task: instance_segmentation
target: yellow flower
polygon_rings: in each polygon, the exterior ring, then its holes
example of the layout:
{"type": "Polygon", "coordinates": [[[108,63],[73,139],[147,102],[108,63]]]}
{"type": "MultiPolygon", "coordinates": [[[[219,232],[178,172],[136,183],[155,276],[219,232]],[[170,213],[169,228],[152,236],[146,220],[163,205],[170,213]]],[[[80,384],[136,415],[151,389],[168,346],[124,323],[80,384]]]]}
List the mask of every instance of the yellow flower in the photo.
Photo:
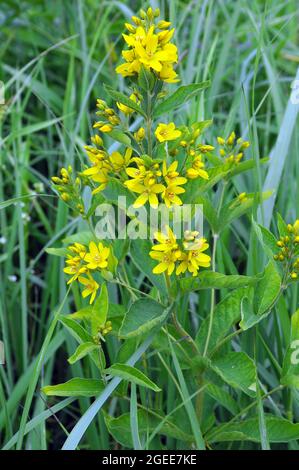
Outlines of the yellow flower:
{"type": "Polygon", "coordinates": [[[103,161],[99,161],[96,163],[91,167],[83,171],[82,174],[89,177],[95,182],[100,183],[100,184],[96,189],[92,191],[92,194],[95,194],[105,189],[109,180],[108,178],[109,166],[107,168],[107,162],[103,163],[103,161]]]}
{"type": "Polygon", "coordinates": [[[132,160],[131,158],[132,156],[133,149],[131,148],[127,148],[125,153],[124,156],[118,152],[117,151],[113,152],[112,153],[109,158],[112,168],[115,172],[119,172],[122,169],[127,167],[128,165],[132,160]]]}
{"type": "Polygon", "coordinates": [[[107,133],[111,132],[113,128],[112,125],[108,124],[103,124],[102,122],[100,123],[95,123],[93,127],[96,128],[98,128],[101,132],[106,133],[107,133]]]}
{"type": "Polygon", "coordinates": [[[190,246],[193,248],[186,251],[182,253],[179,259],[180,263],[176,270],[176,274],[178,275],[187,271],[187,270],[195,276],[196,276],[200,267],[209,267],[211,260],[210,256],[202,252],[209,248],[209,245],[204,238],[195,239],[190,246]]]}
{"type": "Polygon", "coordinates": [[[143,159],[135,158],[134,160],[137,164],[137,168],[133,167],[130,167],[126,168],[126,172],[128,176],[133,179],[125,181],[124,185],[129,189],[133,191],[135,186],[138,185],[143,182],[148,172],[147,171],[142,160],[143,159]]]}
{"type": "Polygon", "coordinates": [[[172,185],[167,186],[163,192],[162,197],[167,207],[171,207],[173,205],[183,205],[182,201],[178,196],[178,194],[181,194],[185,192],[185,189],[175,184],[170,184],[172,185]]]}
{"type": "Polygon", "coordinates": [[[157,128],[155,132],[155,135],[159,142],[163,142],[168,141],[175,140],[180,137],[182,133],[181,132],[180,130],[176,129],[175,124],[172,122],[168,124],[160,123],[157,128]]]}
{"type": "Polygon", "coordinates": [[[141,68],[141,64],[138,59],[137,61],[135,58],[131,61],[129,61],[125,63],[121,64],[115,69],[117,73],[121,74],[123,77],[132,76],[136,73],[140,73],[139,72],[141,68]]]}
{"type": "Polygon", "coordinates": [[[299,219],[297,219],[293,225],[293,228],[294,232],[296,235],[299,234],[299,219]]]}
{"type": "Polygon", "coordinates": [[[67,265],[63,270],[65,273],[72,276],[68,281],[67,284],[69,284],[76,280],[80,275],[85,273],[88,271],[87,270],[86,266],[82,266],[82,259],[78,256],[76,257],[72,257],[65,261],[67,265]]]}
{"type": "Polygon", "coordinates": [[[140,195],[135,201],[133,205],[134,209],[142,206],[148,201],[153,208],[157,208],[159,203],[158,199],[157,194],[161,193],[165,190],[165,186],[161,184],[156,183],[150,184],[147,179],[142,183],[135,183],[131,189],[135,192],[139,193],[140,195]]]}
{"type": "Polygon", "coordinates": [[[79,282],[85,286],[84,290],[82,292],[82,297],[85,298],[90,295],[91,295],[89,303],[92,304],[95,298],[98,288],[99,290],[99,285],[89,274],[88,278],[87,278],[80,276],[78,277],[79,282]]]}
{"type": "Polygon", "coordinates": [[[162,69],[161,61],[167,61],[167,54],[162,51],[157,50],[158,46],[158,36],[153,33],[153,27],[151,27],[147,34],[144,47],[140,42],[135,42],[134,46],[135,48],[135,52],[138,58],[139,62],[147,68],[151,68],[158,72],[162,69]]]}
{"type": "Polygon", "coordinates": [[[207,180],[209,177],[208,173],[204,170],[204,162],[203,164],[200,154],[193,159],[192,166],[191,168],[187,169],[186,174],[186,176],[190,179],[195,179],[199,177],[200,177],[207,180]]]}
{"type": "Polygon", "coordinates": [[[159,29],[163,30],[169,28],[169,27],[171,24],[171,22],[167,22],[167,21],[162,20],[158,22],[157,27],[159,29]]]}
{"type": "Polygon", "coordinates": [[[226,141],[227,144],[231,146],[232,145],[234,144],[236,136],[235,132],[233,131],[230,135],[226,141]]]}
{"type": "MultiPolygon", "coordinates": [[[[116,104],[120,111],[124,113],[125,115],[129,115],[133,113],[134,111],[134,109],[130,108],[130,107],[123,104],[119,102],[116,102],[116,104]]],[[[135,93],[134,93],[130,95],[129,99],[133,101],[133,102],[138,104],[139,102],[139,101],[135,93]]]]}
{"type": "Polygon", "coordinates": [[[159,243],[152,246],[152,250],[155,251],[161,251],[165,252],[178,249],[178,245],[177,242],[176,237],[168,225],[166,228],[166,233],[162,232],[156,232],[154,235],[155,238],[159,243]]]}
{"type": "Polygon", "coordinates": [[[175,264],[178,258],[176,252],[171,251],[165,252],[152,251],[150,254],[151,258],[156,260],[159,261],[159,264],[153,268],[152,272],[155,274],[160,274],[164,272],[167,272],[168,276],[172,274],[175,268],[175,264]]]}
{"type": "Polygon", "coordinates": [[[161,21],[155,24],[154,19],[157,16],[154,12],[149,14],[141,11],[141,18],[131,17],[137,27],[127,23],[125,25],[130,34],[123,34],[123,38],[130,49],[122,51],[122,55],[126,63],[120,64],[115,71],[125,77],[139,74],[142,66],[147,69],[155,71],[159,78],[166,82],[173,83],[178,81],[176,72],[173,69],[172,64],[178,61],[178,54],[176,45],[170,43],[174,33],[174,29],[169,30],[170,23],[165,21],[161,21]],[[157,34],[154,32],[160,30],[157,34]]]}
{"type": "Polygon", "coordinates": [[[134,47],[136,43],[143,43],[146,38],[146,33],[145,29],[141,26],[138,26],[135,31],[129,35],[123,34],[123,37],[126,42],[129,46],[134,47]]]}
{"type": "Polygon", "coordinates": [[[168,83],[175,83],[179,81],[178,77],[177,79],[177,74],[170,63],[168,63],[164,62],[161,70],[159,73],[159,78],[164,81],[168,83]]]}
{"type": "Polygon", "coordinates": [[[97,246],[95,242],[91,241],[89,245],[89,252],[86,254],[85,259],[86,263],[87,261],[87,268],[94,270],[95,269],[103,269],[107,267],[108,266],[108,262],[107,260],[110,253],[110,249],[106,247],[105,248],[101,242],[97,246]]]}
{"type": "Polygon", "coordinates": [[[140,127],[134,134],[134,138],[135,138],[137,142],[141,142],[144,139],[145,135],[145,129],[142,127],[140,127]]]}
{"type": "Polygon", "coordinates": [[[152,259],[159,261],[159,262],[153,269],[153,274],[159,274],[165,272],[169,275],[171,275],[175,268],[175,264],[181,255],[181,251],[179,250],[175,235],[172,231],[168,225],[166,228],[166,233],[162,232],[155,232],[155,239],[160,243],[152,246],[152,250],[149,254],[152,259]]]}
{"type": "Polygon", "coordinates": [[[178,161],[175,161],[167,168],[165,159],[163,162],[162,173],[164,178],[168,185],[169,184],[182,185],[186,183],[187,181],[186,177],[181,177],[177,170],[178,165],[178,161]]]}
{"type": "Polygon", "coordinates": [[[74,244],[69,246],[68,249],[69,250],[74,253],[78,255],[82,259],[85,257],[86,253],[86,247],[82,244],[75,242],[74,244]]]}

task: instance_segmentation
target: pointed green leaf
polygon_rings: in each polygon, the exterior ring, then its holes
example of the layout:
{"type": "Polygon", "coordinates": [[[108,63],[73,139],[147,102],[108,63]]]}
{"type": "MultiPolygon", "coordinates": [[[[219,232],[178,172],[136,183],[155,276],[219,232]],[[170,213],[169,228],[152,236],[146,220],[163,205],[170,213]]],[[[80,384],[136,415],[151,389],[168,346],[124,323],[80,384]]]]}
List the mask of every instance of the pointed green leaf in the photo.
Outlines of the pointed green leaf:
{"type": "Polygon", "coordinates": [[[147,333],[149,331],[153,328],[163,324],[170,312],[171,308],[166,309],[160,304],[154,300],[148,299],[140,299],[132,304],[125,316],[120,329],[119,334],[121,338],[129,338],[147,333]]]}
{"type": "MultiPolygon", "coordinates": [[[[241,318],[241,300],[246,294],[246,288],[240,288],[242,289],[237,289],[225,297],[216,307],[214,312],[211,337],[210,339],[208,351],[212,351],[221,340],[229,333],[232,328],[241,318]]],[[[205,344],[209,326],[210,317],[208,316],[201,324],[200,328],[196,337],[196,342],[201,353],[204,351],[205,344]]]]}
{"type": "Polygon", "coordinates": [[[96,350],[94,349],[99,349],[99,345],[96,344],[92,342],[87,342],[80,344],[77,348],[74,354],[68,358],[68,363],[73,364],[84,357],[92,351],[96,350]]]}
{"type": "Polygon", "coordinates": [[[113,140],[115,140],[128,147],[132,146],[131,145],[131,140],[129,136],[120,130],[115,128],[108,133],[106,134],[113,140]]]}
{"type": "MultiPolygon", "coordinates": [[[[140,114],[144,117],[146,117],[145,113],[140,106],[128,97],[122,93],[115,90],[106,84],[104,87],[107,92],[115,101],[119,102],[132,109],[140,114]]],[[[110,132],[109,135],[111,135],[110,132]]]]}
{"type": "Polygon", "coordinates": [[[249,396],[256,396],[256,370],[254,362],[248,355],[243,352],[230,352],[224,356],[215,358],[211,361],[211,368],[226,382],[233,387],[241,390],[249,396]]]}
{"type": "Polygon", "coordinates": [[[178,107],[185,103],[197,94],[208,87],[210,84],[209,80],[204,82],[195,84],[180,86],[175,92],[165,99],[159,104],[156,107],[154,111],[154,117],[158,117],[173,110],[178,107]]]}
{"type": "Polygon", "coordinates": [[[150,389],[157,392],[161,391],[161,389],[144,374],[136,368],[128,365],[119,363],[116,363],[104,371],[113,376],[121,377],[122,379],[150,389]]]}
{"type": "MultiPolygon", "coordinates": [[[[138,427],[140,436],[142,440],[148,436],[148,433],[158,430],[158,434],[178,439],[181,441],[191,443],[194,439],[192,433],[188,434],[182,431],[182,430],[178,425],[174,423],[174,419],[163,416],[157,413],[153,414],[145,410],[138,410],[138,427]]],[[[117,442],[118,442],[123,446],[132,449],[133,447],[131,432],[130,413],[126,413],[116,418],[108,416],[105,417],[105,421],[109,432],[117,442]]]]}
{"type": "MultiPolygon", "coordinates": [[[[205,437],[208,443],[231,441],[245,441],[260,442],[260,438],[258,417],[254,417],[240,422],[235,422],[221,425],[207,433],[205,437]]],[[[269,441],[279,443],[292,441],[299,438],[299,423],[295,424],[283,418],[269,415],[265,415],[265,420],[269,441]]]]}
{"type": "Polygon", "coordinates": [[[281,285],[281,279],[274,262],[270,261],[265,269],[263,277],[259,281],[256,286],[255,291],[254,302],[255,312],[260,315],[266,312],[272,308],[280,293],[281,285]]]}
{"type": "Polygon", "coordinates": [[[225,275],[221,273],[210,271],[201,271],[197,277],[184,278],[179,281],[180,288],[182,293],[191,292],[202,289],[214,288],[215,289],[227,288],[234,289],[254,285],[258,282],[258,277],[247,276],[237,275],[225,275]]]}
{"type": "Polygon", "coordinates": [[[99,395],[104,389],[104,385],[102,381],[96,379],[74,378],[64,383],[55,385],[49,385],[42,388],[43,393],[49,396],[76,396],[91,397],[99,395]]]}

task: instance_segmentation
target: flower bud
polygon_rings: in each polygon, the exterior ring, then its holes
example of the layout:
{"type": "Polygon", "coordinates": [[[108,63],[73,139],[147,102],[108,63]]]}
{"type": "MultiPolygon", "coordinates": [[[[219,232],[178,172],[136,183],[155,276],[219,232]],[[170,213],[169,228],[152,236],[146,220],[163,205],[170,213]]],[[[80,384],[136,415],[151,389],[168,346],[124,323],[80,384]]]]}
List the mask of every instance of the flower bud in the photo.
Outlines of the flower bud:
{"type": "Polygon", "coordinates": [[[171,22],[167,22],[167,21],[162,20],[158,22],[157,27],[158,29],[163,30],[169,28],[171,24],[171,22]]]}
{"type": "Polygon", "coordinates": [[[139,128],[137,132],[134,133],[134,136],[137,141],[140,142],[144,139],[145,135],[145,130],[142,126],[141,128],[139,128]]]}
{"type": "Polygon", "coordinates": [[[233,145],[235,140],[236,134],[235,136],[235,132],[233,131],[228,138],[226,142],[229,145],[233,145]]]}

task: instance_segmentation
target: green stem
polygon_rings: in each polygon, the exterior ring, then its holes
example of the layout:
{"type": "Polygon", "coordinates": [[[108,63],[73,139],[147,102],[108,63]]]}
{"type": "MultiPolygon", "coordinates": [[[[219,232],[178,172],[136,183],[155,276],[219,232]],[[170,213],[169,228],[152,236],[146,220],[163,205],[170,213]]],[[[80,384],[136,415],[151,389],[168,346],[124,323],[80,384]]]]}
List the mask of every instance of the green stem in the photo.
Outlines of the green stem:
{"type": "MultiPolygon", "coordinates": [[[[183,338],[190,343],[195,354],[196,355],[200,354],[196,344],[193,339],[189,334],[182,326],[178,320],[176,314],[175,310],[173,309],[171,316],[172,322],[176,330],[180,337],[181,338],[183,338]]],[[[171,291],[171,286],[170,277],[166,272],[165,275],[165,279],[167,287],[169,299],[170,304],[171,302],[172,304],[174,300],[171,291]]]]}
{"type": "MultiPolygon", "coordinates": [[[[215,290],[213,287],[211,290],[211,302],[209,320],[208,331],[204,348],[203,355],[205,357],[207,353],[211,336],[213,323],[215,304],[215,290]]],[[[213,241],[212,262],[212,271],[215,272],[216,268],[216,253],[218,237],[218,234],[213,234],[213,241]]]]}
{"type": "MultiPolygon", "coordinates": [[[[207,336],[203,353],[204,358],[208,351],[209,344],[211,336],[212,330],[214,313],[215,305],[215,289],[211,288],[211,301],[209,321],[208,330],[207,336]]],[[[212,271],[215,272],[216,270],[216,256],[217,244],[219,237],[218,233],[213,232],[213,240],[212,263],[212,271]]],[[[219,218],[224,199],[225,190],[226,190],[227,183],[224,179],[222,186],[217,211],[217,218],[219,222],[219,218]]]]}

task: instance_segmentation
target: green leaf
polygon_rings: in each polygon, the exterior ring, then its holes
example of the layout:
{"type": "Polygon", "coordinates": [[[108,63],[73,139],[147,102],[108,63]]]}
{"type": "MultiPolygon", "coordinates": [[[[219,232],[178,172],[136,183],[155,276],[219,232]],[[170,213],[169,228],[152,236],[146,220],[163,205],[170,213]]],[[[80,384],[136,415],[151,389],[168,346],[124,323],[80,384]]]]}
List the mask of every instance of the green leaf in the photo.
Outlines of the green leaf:
{"type": "Polygon", "coordinates": [[[203,206],[203,213],[204,217],[208,222],[214,233],[217,233],[217,228],[218,222],[217,213],[213,205],[208,197],[203,195],[200,195],[196,197],[196,199],[192,202],[195,204],[202,204],[203,206]]]}
{"type": "Polygon", "coordinates": [[[102,283],[101,289],[100,293],[92,307],[92,323],[96,328],[100,328],[104,327],[107,318],[109,303],[108,292],[107,288],[106,283],[102,283]]]}
{"type": "Polygon", "coordinates": [[[65,257],[71,253],[66,249],[68,248],[56,248],[48,247],[50,248],[46,248],[45,250],[48,254],[56,256],[65,257]]]}
{"type": "MultiPolygon", "coordinates": [[[[260,442],[260,437],[258,417],[254,417],[243,421],[225,424],[218,426],[216,430],[214,429],[210,431],[206,434],[205,439],[210,443],[216,442],[237,441],[245,441],[260,442]]],[[[265,420],[269,441],[279,443],[292,441],[299,438],[299,423],[295,424],[283,418],[270,415],[265,415],[265,420]]]]}
{"type": "Polygon", "coordinates": [[[283,219],[281,215],[277,212],[277,224],[280,237],[283,237],[289,235],[289,233],[287,229],[287,225],[285,221],[283,219]]]}
{"type": "Polygon", "coordinates": [[[107,287],[105,283],[102,283],[100,294],[97,298],[94,304],[83,308],[76,312],[71,315],[72,319],[85,320],[89,321],[91,325],[92,336],[93,335],[97,334],[100,328],[104,327],[107,318],[108,310],[109,303],[107,287]]]}
{"type": "Polygon", "coordinates": [[[235,388],[240,389],[249,396],[256,396],[256,370],[254,362],[248,355],[243,352],[231,352],[222,357],[218,357],[212,360],[210,366],[213,370],[216,373],[226,382],[231,386],[235,388]]]}
{"type": "Polygon", "coordinates": [[[202,289],[214,288],[215,289],[228,288],[233,289],[255,285],[259,279],[256,277],[245,276],[239,275],[225,275],[217,272],[209,271],[201,271],[197,277],[184,278],[179,281],[179,285],[182,292],[183,293],[191,292],[202,289]]]}
{"type": "Polygon", "coordinates": [[[260,315],[270,310],[273,306],[280,293],[281,285],[281,279],[274,262],[270,261],[265,269],[263,276],[257,284],[255,291],[254,302],[255,312],[260,315]]]}
{"type": "Polygon", "coordinates": [[[278,249],[277,244],[277,240],[273,234],[267,229],[261,225],[257,224],[252,218],[252,223],[258,239],[270,259],[273,259],[273,255],[277,253],[278,249]]]}
{"type": "MultiPolygon", "coordinates": [[[[246,160],[233,167],[233,168],[228,171],[228,178],[235,176],[244,172],[252,169],[256,167],[256,161],[252,159],[250,160],[246,160]]],[[[263,165],[269,161],[269,157],[264,157],[266,158],[261,158],[259,161],[259,165],[263,165]]]]}
{"type": "Polygon", "coordinates": [[[238,414],[240,410],[238,405],[236,401],[232,398],[231,394],[222,388],[221,388],[215,384],[209,383],[205,389],[208,394],[216,401],[216,406],[221,405],[227,409],[228,411],[234,415],[238,414]]]}
{"type": "Polygon", "coordinates": [[[26,199],[35,198],[38,196],[42,196],[41,195],[33,194],[27,194],[29,195],[25,195],[9,199],[0,203],[0,210],[10,206],[11,205],[19,203],[17,202],[22,202],[28,200],[26,199]]]}
{"type": "Polygon", "coordinates": [[[107,134],[111,139],[121,143],[122,144],[128,147],[132,146],[131,145],[131,140],[129,136],[120,130],[115,128],[112,130],[107,134]]]}
{"type": "Polygon", "coordinates": [[[271,312],[271,311],[279,297],[281,288],[281,281],[280,276],[277,271],[275,265],[272,261],[269,261],[263,275],[255,287],[255,289],[248,290],[242,301],[241,308],[241,316],[240,327],[244,330],[248,330],[268,316],[271,312]]]}
{"type": "Polygon", "coordinates": [[[122,379],[150,389],[157,392],[161,391],[161,389],[144,374],[136,368],[128,365],[119,363],[115,363],[110,367],[105,370],[106,373],[114,376],[121,377],[122,379]]]}
{"type": "Polygon", "coordinates": [[[232,201],[231,201],[222,208],[219,218],[216,233],[221,229],[222,230],[235,219],[240,217],[250,210],[256,204],[260,203],[268,198],[272,195],[272,191],[267,191],[261,194],[257,193],[247,194],[246,197],[247,199],[241,202],[238,201],[238,198],[236,198],[232,201]]]}
{"type": "Polygon", "coordinates": [[[99,345],[96,344],[92,342],[87,342],[80,344],[77,348],[74,354],[68,358],[68,363],[73,364],[84,357],[92,351],[96,350],[94,349],[99,349],[99,345]]]}
{"type": "MultiPolygon", "coordinates": [[[[208,351],[213,350],[220,341],[229,333],[232,328],[241,318],[241,301],[247,291],[245,287],[234,291],[226,296],[216,307],[214,311],[212,330],[208,351]]],[[[208,316],[201,324],[200,328],[196,337],[196,342],[201,353],[204,351],[205,344],[208,331],[210,317],[208,316]]]]}
{"type": "Polygon", "coordinates": [[[136,198],[120,181],[114,178],[111,178],[107,186],[103,192],[103,194],[106,198],[106,202],[111,202],[117,204],[121,209],[126,211],[129,206],[133,204],[136,198]],[[117,199],[121,196],[123,196],[127,199],[125,205],[122,205],[122,200],[117,199]]]}
{"type": "Polygon", "coordinates": [[[59,318],[60,322],[65,326],[73,337],[80,343],[88,342],[92,342],[92,337],[84,328],[68,315],[69,316],[65,316],[61,315],[59,318]]]}
{"type": "Polygon", "coordinates": [[[55,385],[49,385],[42,388],[43,393],[49,396],[76,396],[91,397],[99,395],[104,389],[104,385],[102,381],[96,379],[74,378],[64,383],[55,385]]]}
{"type": "Polygon", "coordinates": [[[82,231],[69,236],[63,239],[63,243],[67,244],[68,245],[75,243],[80,243],[84,245],[88,246],[91,241],[95,241],[96,242],[98,241],[91,231],[82,231]]]}
{"type": "Polygon", "coordinates": [[[154,327],[161,326],[166,319],[170,312],[171,307],[166,309],[162,305],[155,301],[156,300],[146,299],[139,299],[132,304],[125,316],[120,329],[119,334],[121,338],[129,338],[147,333],[154,327]]]}
{"type": "Polygon", "coordinates": [[[284,385],[293,386],[299,389],[299,309],[291,316],[291,333],[290,340],[285,357],[283,363],[281,382],[284,385]]]}
{"type": "Polygon", "coordinates": [[[158,117],[173,110],[178,107],[185,103],[197,94],[209,86],[210,84],[209,80],[204,82],[195,84],[181,86],[172,94],[161,103],[156,106],[154,113],[154,117],[158,117]]]}
{"type": "MultiPolygon", "coordinates": [[[[122,93],[115,90],[106,84],[104,87],[107,92],[114,100],[123,104],[127,106],[142,115],[142,116],[146,118],[146,114],[145,113],[140,106],[128,97],[122,93]]],[[[108,134],[111,136],[111,133],[108,134]]]]}
{"type": "MultiPolygon", "coordinates": [[[[153,414],[149,411],[143,410],[138,410],[138,428],[141,440],[141,441],[148,436],[148,434],[158,429],[158,434],[170,437],[181,441],[190,443],[194,440],[193,436],[182,431],[179,426],[176,425],[171,418],[166,418],[164,416],[157,413],[153,414]]],[[[109,433],[113,436],[114,440],[118,442],[123,446],[132,449],[133,445],[131,433],[130,413],[126,413],[116,418],[108,416],[105,417],[105,421],[109,433]]]]}
{"type": "Polygon", "coordinates": [[[138,85],[145,91],[149,91],[153,90],[156,80],[155,75],[149,70],[142,66],[138,75],[138,85]]]}
{"type": "MultiPolygon", "coordinates": [[[[60,322],[67,328],[70,333],[80,344],[85,343],[93,343],[93,339],[91,335],[79,324],[72,318],[69,318],[74,315],[62,316],[62,314],[59,318],[60,322]]],[[[90,351],[91,358],[100,371],[103,369],[104,357],[102,349],[100,349],[100,354],[96,351],[90,351]]],[[[89,307],[85,308],[88,309],[89,307]]]]}

